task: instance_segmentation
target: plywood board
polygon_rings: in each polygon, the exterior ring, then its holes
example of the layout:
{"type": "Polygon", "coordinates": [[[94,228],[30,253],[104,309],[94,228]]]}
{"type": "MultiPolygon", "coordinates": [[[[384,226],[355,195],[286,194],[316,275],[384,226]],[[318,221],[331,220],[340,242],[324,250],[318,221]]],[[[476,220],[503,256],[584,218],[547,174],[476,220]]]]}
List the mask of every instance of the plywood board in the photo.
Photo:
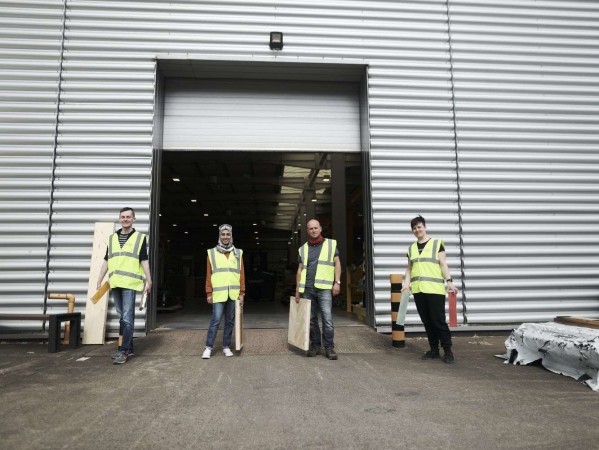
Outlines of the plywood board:
{"type": "Polygon", "coordinates": [[[238,301],[235,301],[235,350],[240,351],[243,347],[243,304],[238,301]]]}
{"type": "Polygon", "coordinates": [[[568,325],[583,327],[597,329],[599,329],[599,320],[597,319],[579,317],[567,316],[558,316],[553,320],[557,323],[568,325]]]}
{"type": "Polygon", "coordinates": [[[295,297],[291,297],[290,300],[289,323],[288,330],[288,343],[303,350],[308,350],[310,341],[309,333],[310,331],[310,313],[311,301],[307,299],[300,299],[300,303],[296,303],[295,297]]]}
{"type": "Polygon", "coordinates": [[[95,344],[102,345],[105,341],[105,332],[107,313],[108,291],[95,303],[90,298],[96,293],[97,287],[97,282],[104,259],[106,251],[108,239],[115,230],[115,224],[111,222],[96,222],[95,226],[89,276],[85,316],[83,327],[83,344],[95,344]]]}

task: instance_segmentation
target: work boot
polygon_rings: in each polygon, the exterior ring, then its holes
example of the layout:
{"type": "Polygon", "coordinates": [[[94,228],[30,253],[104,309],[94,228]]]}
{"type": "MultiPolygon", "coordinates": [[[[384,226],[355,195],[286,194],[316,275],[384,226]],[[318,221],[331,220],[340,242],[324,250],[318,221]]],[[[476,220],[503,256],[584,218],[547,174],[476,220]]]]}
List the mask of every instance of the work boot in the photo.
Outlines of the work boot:
{"type": "Polygon", "coordinates": [[[429,360],[441,358],[440,357],[439,349],[431,349],[423,354],[421,358],[423,360],[429,360]]]}
{"type": "Polygon", "coordinates": [[[309,350],[307,351],[306,356],[309,357],[315,357],[315,356],[320,354],[321,352],[320,346],[312,345],[311,345],[309,350]]]}
{"type": "Polygon", "coordinates": [[[451,350],[452,349],[446,349],[443,358],[443,362],[449,364],[453,363],[455,360],[455,358],[451,350]]]}
{"type": "Polygon", "coordinates": [[[333,348],[326,348],[325,350],[325,354],[328,359],[331,360],[336,360],[338,359],[338,355],[337,354],[333,348]]]}

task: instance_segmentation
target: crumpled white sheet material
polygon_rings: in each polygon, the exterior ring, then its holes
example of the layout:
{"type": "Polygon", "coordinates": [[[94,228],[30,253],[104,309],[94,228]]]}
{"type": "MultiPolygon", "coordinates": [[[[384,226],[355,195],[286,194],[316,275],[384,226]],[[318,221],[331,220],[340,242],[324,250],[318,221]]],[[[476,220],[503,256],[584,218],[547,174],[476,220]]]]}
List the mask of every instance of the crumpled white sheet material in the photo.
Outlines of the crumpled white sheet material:
{"type": "Polygon", "coordinates": [[[599,391],[599,329],[580,327],[549,322],[547,323],[525,323],[513,331],[505,343],[507,351],[508,363],[519,365],[525,365],[540,360],[543,366],[552,372],[569,376],[585,383],[594,391],[599,391]]]}

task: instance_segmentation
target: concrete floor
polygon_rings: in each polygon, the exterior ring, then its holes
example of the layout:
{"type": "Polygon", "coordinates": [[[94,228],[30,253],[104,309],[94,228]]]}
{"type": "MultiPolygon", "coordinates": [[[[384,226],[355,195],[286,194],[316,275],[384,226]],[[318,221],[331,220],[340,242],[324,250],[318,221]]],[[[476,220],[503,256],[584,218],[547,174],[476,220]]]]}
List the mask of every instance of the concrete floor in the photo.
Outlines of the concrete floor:
{"type": "MultiPolygon", "coordinates": [[[[169,312],[159,312],[157,316],[157,329],[207,329],[211,318],[212,308],[204,299],[186,299],[181,310],[169,312]]],[[[278,301],[271,302],[246,302],[244,306],[244,328],[288,328],[289,304],[278,301]]],[[[336,326],[362,326],[361,322],[352,314],[335,307],[333,311],[336,326]]]]}
{"type": "Polygon", "coordinates": [[[210,361],[199,358],[205,330],[158,330],[136,340],[136,357],[123,366],[111,365],[108,355],[114,350],[114,343],[48,354],[44,343],[4,343],[0,345],[0,449],[121,449],[206,448],[265,449],[316,448],[505,449],[596,449],[599,436],[599,396],[575,380],[548,372],[539,366],[509,366],[493,355],[504,352],[505,336],[455,336],[456,365],[446,365],[439,361],[420,361],[420,354],[427,348],[424,338],[409,338],[405,349],[393,349],[388,336],[379,335],[365,326],[337,327],[336,342],[341,359],[332,362],[323,357],[308,358],[287,347],[284,329],[247,329],[246,346],[241,355],[226,359],[219,351],[210,361]]]}

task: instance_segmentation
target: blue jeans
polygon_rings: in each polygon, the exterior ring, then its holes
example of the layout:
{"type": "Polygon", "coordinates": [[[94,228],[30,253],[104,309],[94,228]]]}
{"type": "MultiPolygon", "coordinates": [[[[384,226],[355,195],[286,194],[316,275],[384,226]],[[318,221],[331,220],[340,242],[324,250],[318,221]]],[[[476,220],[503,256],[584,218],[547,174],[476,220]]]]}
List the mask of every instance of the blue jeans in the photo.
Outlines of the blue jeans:
{"type": "Polygon", "coordinates": [[[223,342],[223,348],[231,347],[231,339],[233,331],[235,318],[235,301],[230,299],[225,302],[219,302],[213,303],[212,317],[210,323],[206,339],[206,342],[205,346],[209,348],[213,348],[218,329],[223,313],[225,311],[225,320],[223,342]]]}
{"type": "Polygon", "coordinates": [[[133,341],[134,327],[136,291],[130,289],[120,288],[113,288],[112,293],[119,318],[120,329],[119,333],[122,337],[122,343],[120,350],[126,354],[133,353],[133,341]]]}
{"type": "Polygon", "coordinates": [[[334,326],[332,314],[332,291],[329,289],[306,288],[302,297],[311,300],[310,338],[311,346],[315,346],[320,347],[322,342],[325,348],[334,348],[334,326]],[[323,331],[322,340],[318,321],[318,309],[321,313],[323,331]]]}

